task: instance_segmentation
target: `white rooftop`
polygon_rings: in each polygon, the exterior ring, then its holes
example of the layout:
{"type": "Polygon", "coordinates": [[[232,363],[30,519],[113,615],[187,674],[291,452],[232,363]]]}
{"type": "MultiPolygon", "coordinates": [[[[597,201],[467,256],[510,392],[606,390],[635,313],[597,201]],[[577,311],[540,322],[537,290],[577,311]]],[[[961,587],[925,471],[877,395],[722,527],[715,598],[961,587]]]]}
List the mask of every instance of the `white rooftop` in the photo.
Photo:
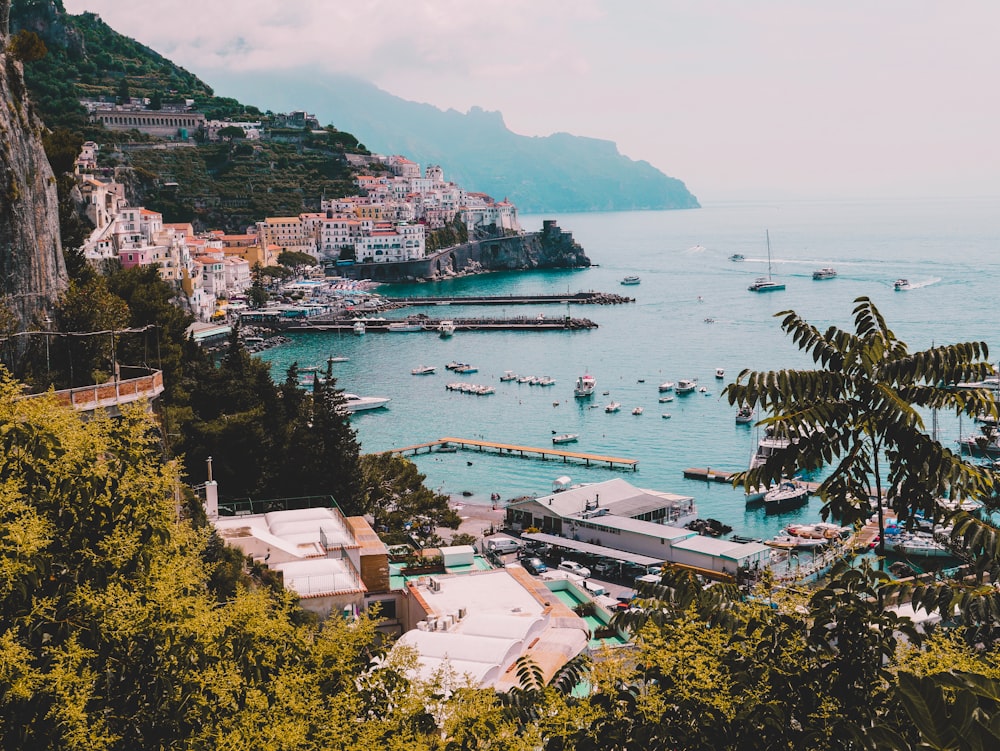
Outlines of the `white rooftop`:
{"type": "Polygon", "coordinates": [[[285,588],[295,592],[303,598],[324,596],[356,591],[364,591],[364,586],[346,559],[318,558],[274,564],[270,568],[282,572],[285,588]]]}
{"type": "Polygon", "coordinates": [[[673,542],[673,548],[689,550],[717,557],[738,560],[763,553],[770,554],[771,550],[768,546],[756,542],[742,543],[697,534],[685,539],[673,542]]]}
{"type": "Polygon", "coordinates": [[[535,500],[512,504],[513,508],[530,503],[537,503],[551,509],[553,513],[565,518],[570,517],[585,518],[585,514],[605,510],[609,514],[626,517],[634,517],[670,506],[693,506],[694,501],[692,497],[670,493],[637,488],[621,478],[615,478],[604,482],[584,485],[541,497],[535,500]]]}

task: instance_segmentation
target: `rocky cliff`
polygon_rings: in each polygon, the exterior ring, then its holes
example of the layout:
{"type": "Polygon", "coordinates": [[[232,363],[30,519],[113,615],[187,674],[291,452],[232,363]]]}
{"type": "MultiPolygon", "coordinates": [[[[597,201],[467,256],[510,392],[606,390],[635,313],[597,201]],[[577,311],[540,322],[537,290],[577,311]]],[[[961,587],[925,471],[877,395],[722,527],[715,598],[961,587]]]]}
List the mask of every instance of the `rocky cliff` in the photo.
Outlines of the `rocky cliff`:
{"type": "Polygon", "coordinates": [[[38,324],[48,313],[56,299],[67,286],[67,277],[60,242],[55,179],[41,143],[42,125],[28,100],[24,83],[22,64],[11,50],[8,26],[10,0],[0,0],[0,302],[14,313],[22,329],[38,324]]]}
{"type": "Polygon", "coordinates": [[[369,279],[382,282],[431,281],[460,275],[490,271],[511,270],[585,268],[592,265],[583,248],[573,239],[572,234],[561,229],[554,220],[544,220],[542,231],[513,236],[467,243],[438,251],[418,261],[399,262],[361,263],[339,268],[340,273],[354,279],[369,279]]]}

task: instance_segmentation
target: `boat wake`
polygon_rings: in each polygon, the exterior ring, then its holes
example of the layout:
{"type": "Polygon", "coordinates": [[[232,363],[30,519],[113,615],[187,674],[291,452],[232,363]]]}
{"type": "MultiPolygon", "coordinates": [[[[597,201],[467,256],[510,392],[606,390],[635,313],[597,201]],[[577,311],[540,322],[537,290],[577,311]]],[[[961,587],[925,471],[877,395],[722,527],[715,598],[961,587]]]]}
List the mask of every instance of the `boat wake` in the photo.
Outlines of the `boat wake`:
{"type": "Polygon", "coordinates": [[[927,287],[942,281],[942,278],[931,278],[931,279],[920,281],[910,281],[908,285],[908,289],[912,290],[927,287]]]}

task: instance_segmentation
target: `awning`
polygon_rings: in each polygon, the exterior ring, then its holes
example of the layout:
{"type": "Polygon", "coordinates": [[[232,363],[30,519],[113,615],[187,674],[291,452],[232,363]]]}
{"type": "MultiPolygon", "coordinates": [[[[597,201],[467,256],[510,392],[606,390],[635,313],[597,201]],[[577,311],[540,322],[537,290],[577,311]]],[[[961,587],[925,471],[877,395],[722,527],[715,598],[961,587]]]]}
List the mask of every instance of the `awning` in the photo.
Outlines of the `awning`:
{"type": "Polygon", "coordinates": [[[563,537],[544,533],[522,533],[521,538],[549,544],[553,546],[617,560],[628,563],[633,563],[644,567],[664,563],[664,559],[660,559],[607,547],[584,542],[563,537]]]}

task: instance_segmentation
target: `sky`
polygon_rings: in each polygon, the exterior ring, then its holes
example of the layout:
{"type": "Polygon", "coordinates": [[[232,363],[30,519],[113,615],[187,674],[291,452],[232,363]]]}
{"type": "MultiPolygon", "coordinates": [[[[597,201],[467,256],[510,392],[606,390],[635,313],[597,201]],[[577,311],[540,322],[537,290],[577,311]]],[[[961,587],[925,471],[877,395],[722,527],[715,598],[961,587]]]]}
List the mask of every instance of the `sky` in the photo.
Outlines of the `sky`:
{"type": "MultiPolygon", "coordinates": [[[[281,0],[63,0],[68,13],[97,12],[112,28],[149,46],[217,88],[213,75],[311,66],[316,72],[352,73],[397,96],[463,112],[474,106],[501,112],[510,130],[529,137],[561,132],[615,141],[623,155],[640,159],[681,180],[702,201],[802,198],[1000,197],[1000,43],[1000,1],[881,0],[877,2],[817,0],[616,0],[281,0]]],[[[247,102],[269,110],[267,101],[247,102]]]]}

